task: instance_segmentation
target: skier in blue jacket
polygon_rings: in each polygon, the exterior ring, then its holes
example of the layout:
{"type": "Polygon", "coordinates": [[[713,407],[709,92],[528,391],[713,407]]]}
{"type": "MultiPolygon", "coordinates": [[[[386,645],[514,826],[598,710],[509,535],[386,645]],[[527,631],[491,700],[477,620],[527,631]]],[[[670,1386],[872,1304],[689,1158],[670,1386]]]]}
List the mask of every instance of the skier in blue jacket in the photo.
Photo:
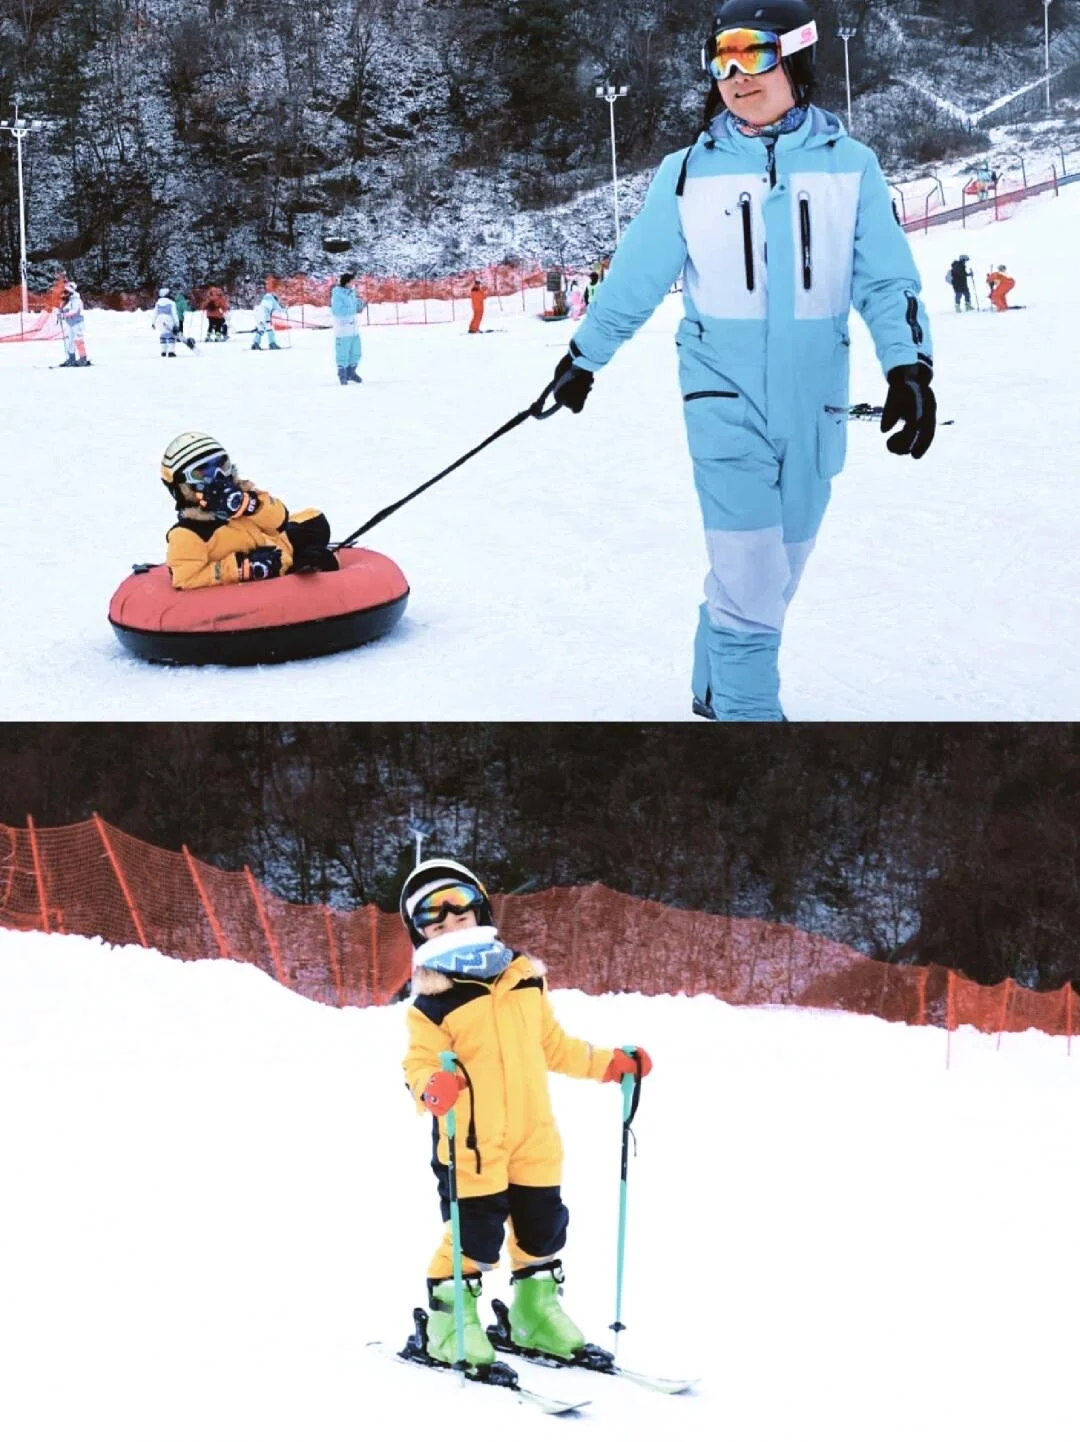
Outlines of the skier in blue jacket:
{"type": "Polygon", "coordinates": [[[778,657],[782,626],[830,499],[830,481],[844,466],[849,395],[849,312],[853,303],[869,327],[888,386],[881,430],[904,426],[886,442],[891,453],[921,458],[933,440],[936,412],[929,327],[913,255],[892,211],[888,187],[873,151],[848,136],[838,117],[811,104],[816,26],[805,0],[724,0],[716,9],[703,54],[711,82],[703,131],[691,147],[665,158],[553,380],[552,398],[576,413],[583,408],[596,373],[651,315],[682,271],[685,314],[676,333],[685,422],[705,531],[710,569],[695,642],[692,680],[694,713],[719,720],[781,720],[778,657]]]}

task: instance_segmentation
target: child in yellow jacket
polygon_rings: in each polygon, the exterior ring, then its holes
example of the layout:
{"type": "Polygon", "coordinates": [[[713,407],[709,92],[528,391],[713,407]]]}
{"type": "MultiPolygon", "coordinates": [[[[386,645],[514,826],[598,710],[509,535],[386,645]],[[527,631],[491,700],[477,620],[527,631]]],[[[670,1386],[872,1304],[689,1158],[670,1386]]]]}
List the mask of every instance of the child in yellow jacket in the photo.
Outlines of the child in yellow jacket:
{"type": "Polygon", "coordinates": [[[167,560],[174,588],[184,590],[274,578],[294,570],[337,571],[337,557],[329,550],[330,530],[326,517],[316,509],[305,510],[292,517],[285,505],[241,476],[222,445],[205,433],[183,432],[169,443],[161,461],[161,476],[177,507],[177,520],[167,533],[167,560]]]}
{"type": "MultiPolygon", "coordinates": [[[[541,963],[505,946],[497,934],[487,893],[472,872],[450,859],[431,859],[416,867],[403,886],[399,909],[414,946],[413,1003],[408,1012],[409,1047],[404,1061],[405,1081],[418,1104],[434,1114],[433,1161],[444,1224],[450,1217],[448,1157],[445,1117],[460,1097],[456,1179],[463,1258],[466,1362],[472,1367],[490,1364],[496,1353],[476,1315],[482,1273],[497,1266],[507,1222],[514,1300],[509,1315],[512,1339],[518,1346],[568,1359],[585,1344],[584,1336],[559,1305],[563,1275],[559,1253],[565,1245],[569,1213],[561,1197],[562,1145],[551,1108],[547,1072],[614,1082],[640,1065],[642,1076],[652,1068],[644,1050],[600,1049],[566,1034],[554,1016],[541,963]],[[456,1072],[442,1070],[439,1053],[452,1050],[459,1060],[456,1072]]],[[[452,1364],[456,1358],[450,1225],[428,1266],[427,1354],[435,1361],[452,1364]]]]}

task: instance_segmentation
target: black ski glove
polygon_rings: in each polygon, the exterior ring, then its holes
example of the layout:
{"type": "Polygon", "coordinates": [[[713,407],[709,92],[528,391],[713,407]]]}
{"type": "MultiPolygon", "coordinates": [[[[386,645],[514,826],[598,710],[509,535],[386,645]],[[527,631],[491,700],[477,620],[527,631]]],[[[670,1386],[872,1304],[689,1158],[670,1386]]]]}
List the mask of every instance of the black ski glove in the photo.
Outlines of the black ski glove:
{"type": "Polygon", "coordinates": [[[936,430],[936,399],[931,388],[932,370],[925,362],[893,367],[887,374],[889,387],[880,425],[882,433],[889,432],[900,422],[904,423],[902,431],[887,440],[887,449],[896,456],[909,454],[914,459],[920,459],[930,447],[936,430]]]}
{"type": "Polygon", "coordinates": [[[275,578],[281,574],[282,554],[279,548],[269,546],[256,548],[245,555],[236,555],[241,581],[248,581],[275,578]]]}
{"type": "Polygon", "coordinates": [[[229,477],[218,475],[199,490],[201,504],[218,519],[227,521],[234,518],[245,510],[248,497],[237,483],[229,477]]]}
{"type": "Polygon", "coordinates": [[[559,362],[554,373],[554,387],[550,396],[556,404],[567,408],[576,414],[580,414],[586,402],[594,380],[593,373],[576,366],[574,362],[576,354],[580,354],[571,342],[571,349],[559,362]]]}

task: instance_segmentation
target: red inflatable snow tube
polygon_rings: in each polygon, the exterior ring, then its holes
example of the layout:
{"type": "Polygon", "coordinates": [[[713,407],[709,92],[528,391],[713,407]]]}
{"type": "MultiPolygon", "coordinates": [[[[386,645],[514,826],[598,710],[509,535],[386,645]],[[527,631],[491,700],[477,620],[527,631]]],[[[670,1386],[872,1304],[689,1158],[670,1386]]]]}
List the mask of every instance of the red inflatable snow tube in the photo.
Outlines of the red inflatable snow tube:
{"type": "Polygon", "coordinates": [[[276,663],[324,655],[356,647],[389,632],[405,611],[410,590],[404,574],[389,557],[367,549],[338,550],[339,571],[284,576],[271,580],[185,591],[174,590],[167,565],[139,568],[120,585],[109,604],[109,620],[121,644],[141,659],[172,665],[204,664],[245,665],[276,663]]]}

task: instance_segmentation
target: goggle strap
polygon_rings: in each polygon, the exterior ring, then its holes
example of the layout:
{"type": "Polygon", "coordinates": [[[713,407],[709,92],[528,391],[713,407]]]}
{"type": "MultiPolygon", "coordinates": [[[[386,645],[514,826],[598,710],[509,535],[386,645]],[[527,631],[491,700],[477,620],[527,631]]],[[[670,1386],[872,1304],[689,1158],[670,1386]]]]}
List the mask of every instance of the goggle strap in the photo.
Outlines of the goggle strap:
{"type": "MultiPolygon", "coordinates": [[[[818,40],[816,21],[812,20],[805,25],[784,33],[765,31],[757,31],[760,36],[768,35],[779,47],[780,56],[785,58],[800,51],[816,44],[818,40]]],[[[730,31],[719,31],[712,39],[712,59],[719,53],[721,37],[725,34],[734,33],[735,28],[730,31]]],[[[747,30],[752,27],[737,27],[737,29],[747,30]]]]}
{"type": "Polygon", "coordinates": [[[817,44],[818,34],[815,20],[811,20],[806,25],[780,35],[780,54],[785,57],[817,44]]]}

